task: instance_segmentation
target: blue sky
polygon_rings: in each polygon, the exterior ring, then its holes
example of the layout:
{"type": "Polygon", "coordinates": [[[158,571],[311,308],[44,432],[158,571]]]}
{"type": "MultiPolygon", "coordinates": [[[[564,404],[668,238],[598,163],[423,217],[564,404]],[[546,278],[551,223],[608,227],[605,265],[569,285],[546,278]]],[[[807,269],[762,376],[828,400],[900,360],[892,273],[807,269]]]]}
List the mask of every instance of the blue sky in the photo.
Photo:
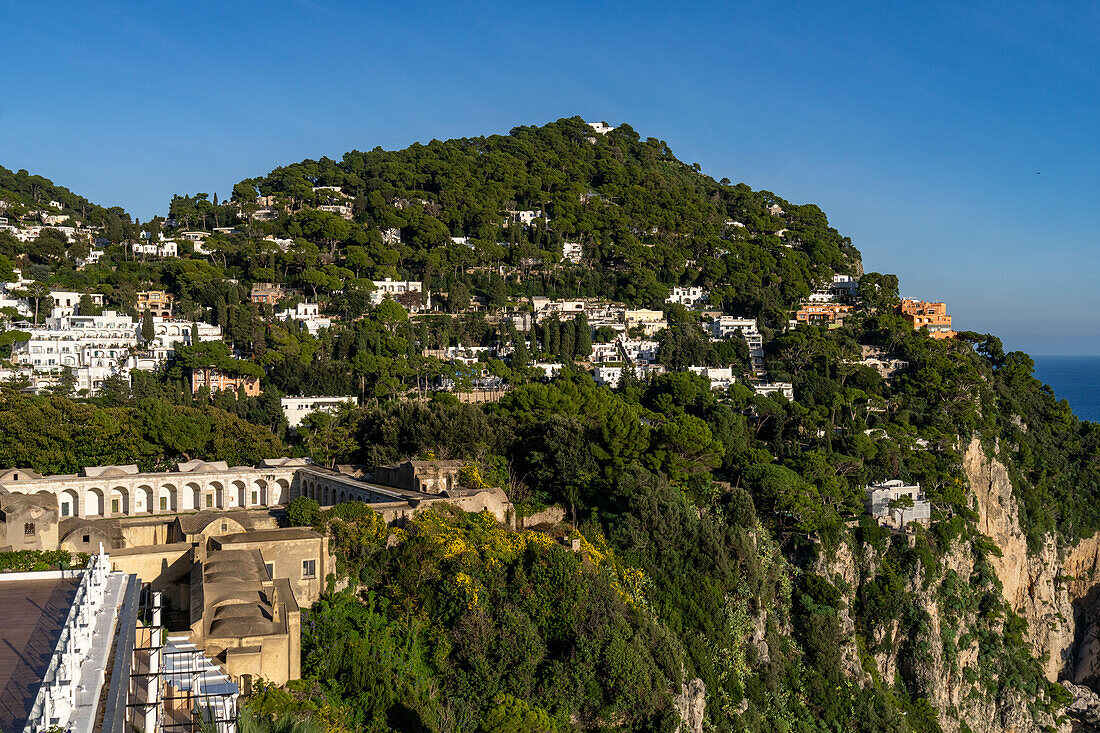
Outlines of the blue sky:
{"type": "Polygon", "coordinates": [[[640,134],[666,140],[680,157],[711,174],[775,192],[793,202],[816,202],[863,253],[866,269],[899,273],[903,294],[947,301],[959,328],[998,333],[1008,346],[1040,354],[1100,354],[1100,236],[1093,220],[1100,211],[1100,113],[1100,4],[1051,2],[885,3],[766,2],[720,3],[357,3],[272,0],[262,3],[5,3],[0,40],[8,65],[0,83],[0,164],[44,175],[100,203],[121,205],[144,220],[165,210],[172,193],[204,191],[228,195],[234,182],[307,157],[339,157],[347,150],[493,133],[573,115],[633,125],[640,134]]]}

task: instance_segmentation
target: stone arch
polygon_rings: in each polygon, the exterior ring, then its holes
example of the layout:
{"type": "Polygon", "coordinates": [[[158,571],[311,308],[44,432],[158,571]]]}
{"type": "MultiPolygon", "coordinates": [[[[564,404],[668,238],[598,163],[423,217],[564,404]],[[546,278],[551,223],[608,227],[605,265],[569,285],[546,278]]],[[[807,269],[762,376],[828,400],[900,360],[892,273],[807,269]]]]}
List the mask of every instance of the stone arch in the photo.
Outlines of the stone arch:
{"type": "Polygon", "coordinates": [[[59,503],[59,516],[63,518],[80,516],[80,506],[79,497],[77,491],[73,489],[65,489],[58,495],[59,503]]]}
{"type": "Polygon", "coordinates": [[[214,507],[221,509],[226,508],[226,503],[225,486],[219,481],[211,481],[208,485],[206,490],[208,494],[213,491],[214,501],[214,507]]]}
{"type": "Polygon", "coordinates": [[[237,505],[242,508],[250,506],[253,502],[250,501],[250,496],[246,485],[244,481],[239,479],[232,482],[233,492],[232,492],[236,497],[237,505]]]}
{"type": "Polygon", "coordinates": [[[179,510],[177,488],[172,484],[162,484],[158,489],[158,499],[157,510],[163,512],[175,512],[179,510]]]}
{"type": "Polygon", "coordinates": [[[346,491],[341,490],[340,495],[340,503],[347,503],[348,499],[348,496],[346,491]]]}
{"type": "Polygon", "coordinates": [[[289,502],[290,490],[290,483],[284,478],[280,478],[275,481],[273,489],[274,495],[269,497],[268,504],[285,504],[289,502]]]}
{"type": "Polygon", "coordinates": [[[90,488],[86,491],[84,504],[85,510],[85,516],[106,516],[106,505],[104,493],[100,488],[90,488]]]}
{"type": "Polygon", "coordinates": [[[191,482],[187,484],[186,488],[190,490],[192,502],[192,508],[196,510],[203,510],[205,507],[203,501],[203,492],[201,486],[195,482],[191,482]]]}
{"type": "Polygon", "coordinates": [[[109,499],[110,515],[129,515],[131,511],[130,495],[124,486],[116,486],[110,490],[109,499]]]}
{"type": "Polygon", "coordinates": [[[142,484],[135,489],[134,494],[135,504],[133,509],[134,513],[142,512],[143,513],[154,513],[156,509],[153,488],[147,484],[142,484]]]}
{"type": "Polygon", "coordinates": [[[252,505],[266,506],[269,504],[268,489],[268,483],[263,479],[255,479],[253,483],[252,494],[252,505]]]}

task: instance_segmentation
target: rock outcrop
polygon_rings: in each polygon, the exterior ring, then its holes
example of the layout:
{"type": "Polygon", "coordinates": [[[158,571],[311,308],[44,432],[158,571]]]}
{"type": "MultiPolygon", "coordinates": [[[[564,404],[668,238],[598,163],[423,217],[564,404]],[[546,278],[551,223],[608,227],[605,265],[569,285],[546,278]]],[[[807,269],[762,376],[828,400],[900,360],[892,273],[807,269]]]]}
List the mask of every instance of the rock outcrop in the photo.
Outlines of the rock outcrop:
{"type": "Polygon", "coordinates": [[[703,681],[697,677],[683,684],[681,692],[673,698],[673,702],[680,716],[682,722],[681,729],[693,733],[703,733],[705,716],[706,700],[706,690],[703,681]]]}

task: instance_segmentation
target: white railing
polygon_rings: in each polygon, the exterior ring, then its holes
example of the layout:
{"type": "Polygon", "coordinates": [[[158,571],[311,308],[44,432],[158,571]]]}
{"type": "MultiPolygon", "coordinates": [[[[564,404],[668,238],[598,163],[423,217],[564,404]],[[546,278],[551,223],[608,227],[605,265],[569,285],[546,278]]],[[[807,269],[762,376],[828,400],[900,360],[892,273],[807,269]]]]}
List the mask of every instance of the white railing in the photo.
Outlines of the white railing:
{"type": "Polygon", "coordinates": [[[101,610],[105,600],[107,575],[110,571],[110,561],[101,544],[99,552],[91,557],[81,579],[50,662],[29,715],[23,733],[37,733],[56,725],[65,728],[76,708],[81,664],[92,650],[92,637],[96,614],[101,610]]]}

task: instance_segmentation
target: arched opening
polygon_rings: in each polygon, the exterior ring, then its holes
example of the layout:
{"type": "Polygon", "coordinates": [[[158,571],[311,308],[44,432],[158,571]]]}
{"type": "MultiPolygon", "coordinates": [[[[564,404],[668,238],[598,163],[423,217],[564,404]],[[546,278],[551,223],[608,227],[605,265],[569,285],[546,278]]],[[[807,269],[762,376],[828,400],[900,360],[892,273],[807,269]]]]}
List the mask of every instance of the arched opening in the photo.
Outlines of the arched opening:
{"type": "Polygon", "coordinates": [[[267,482],[261,479],[257,479],[254,483],[251,494],[252,502],[253,505],[268,506],[268,489],[267,482]]]}
{"type": "Polygon", "coordinates": [[[201,487],[196,483],[190,483],[186,486],[190,491],[192,502],[192,508],[195,510],[201,510],[205,508],[203,502],[203,493],[201,487]]]}
{"type": "Polygon", "coordinates": [[[233,482],[233,485],[237,499],[237,505],[240,507],[247,507],[255,503],[254,501],[250,501],[251,497],[244,482],[239,480],[233,482]]]}
{"type": "Polygon", "coordinates": [[[103,492],[97,488],[92,488],[87,491],[85,497],[85,516],[105,516],[105,500],[103,492]]]}
{"type": "Polygon", "coordinates": [[[209,493],[213,492],[214,502],[214,507],[220,509],[226,508],[226,499],[224,486],[220,482],[214,481],[208,486],[207,491],[209,493]]]}
{"type": "Polygon", "coordinates": [[[178,511],[177,496],[177,489],[171,484],[165,484],[158,488],[158,501],[157,510],[161,512],[174,512],[178,511]]]}
{"type": "Polygon", "coordinates": [[[279,504],[284,505],[289,502],[289,495],[290,487],[287,479],[278,479],[273,487],[274,495],[269,498],[268,504],[279,504]]]}
{"type": "Polygon", "coordinates": [[[129,496],[124,487],[116,487],[111,490],[109,499],[110,515],[128,515],[130,512],[130,507],[129,496]]]}
{"type": "Polygon", "coordinates": [[[142,485],[137,488],[135,499],[135,513],[154,513],[156,509],[152,487],[148,485],[142,485]]]}
{"type": "Polygon", "coordinates": [[[65,489],[59,496],[59,513],[62,518],[71,517],[76,517],[80,515],[79,500],[77,493],[71,489],[65,489]]]}

